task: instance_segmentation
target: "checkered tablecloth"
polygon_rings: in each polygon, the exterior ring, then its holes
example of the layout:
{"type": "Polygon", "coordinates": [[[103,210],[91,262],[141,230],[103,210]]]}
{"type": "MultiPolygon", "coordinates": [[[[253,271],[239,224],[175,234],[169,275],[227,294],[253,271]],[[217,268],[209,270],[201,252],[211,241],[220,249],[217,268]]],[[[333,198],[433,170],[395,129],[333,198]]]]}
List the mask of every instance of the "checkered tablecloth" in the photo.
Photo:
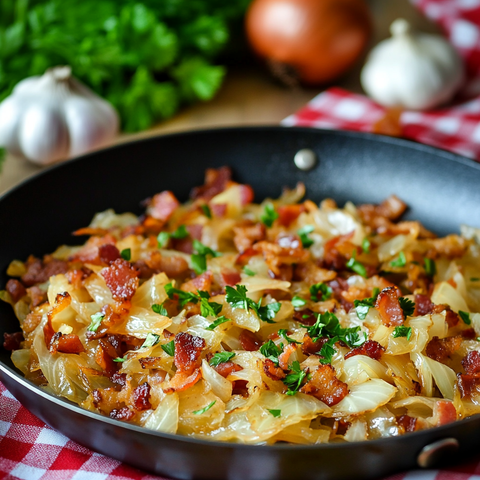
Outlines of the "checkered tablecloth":
{"type": "MultiPolygon", "coordinates": [[[[161,479],[84,448],[47,426],[23,407],[0,383],[0,479],[47,480],[105,480],[140,480],[161,479]]],[[[398,116],[402,136],[443,148],[480,160],[480,0],[412,0],[414,4],[428,16],[442,26],[451,42],[460,52],[465,60],[467,75],[467,81],[454,107],[430,112],[405,111],[398,116]]],[[[325,128],[337,128],[364,131],[372,131],[388,112],[364,96],[352,94],[338,88],[332,88],[319,95],[304,108],[284,121],[283,125],[300,125],[325,128]]],[[[393,476],[387,480],[480,480],[480,457],[468,464],[451,469],[414,471],[393,476]]]]}

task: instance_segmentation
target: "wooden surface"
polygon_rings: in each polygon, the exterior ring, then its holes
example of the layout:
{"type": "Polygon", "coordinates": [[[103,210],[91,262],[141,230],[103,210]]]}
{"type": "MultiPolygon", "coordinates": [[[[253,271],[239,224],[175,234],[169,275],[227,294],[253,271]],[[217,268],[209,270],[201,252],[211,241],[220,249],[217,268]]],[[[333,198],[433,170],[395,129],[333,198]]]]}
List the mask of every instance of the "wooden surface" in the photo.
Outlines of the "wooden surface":
{"type": "MultiPolygon", "coordinates": [[[[122,135],[117,139],[117,143],[148,136],[177,131],[220,126],[274,124],[296,111],[322,90],[321,88],[301,89],[288,89],[274,82],[261,66],[253,63],[249,66],[231,67],[221,90],[211,102],[194,105],[183,110],[173,118],[147,131],[134,135],[122,135]]],[[[389,35],[388,29],[392,21],[400,16],[406,18],[423,31],[433,31],[437,29],[422,17],[407,0],[367,0],[372,10],[374,23],[374,33],[371,43],[371,47],[389,35]]],[[[25,179],[41,171],[43,169],[22,159],[8,155],[0,179],[0,194],[6,191],[25,179]]],[[[365,58],[361,58],[357,66],[337,84],[354,92],[361,92],[359,81],[359,73],[365,58]]]]}

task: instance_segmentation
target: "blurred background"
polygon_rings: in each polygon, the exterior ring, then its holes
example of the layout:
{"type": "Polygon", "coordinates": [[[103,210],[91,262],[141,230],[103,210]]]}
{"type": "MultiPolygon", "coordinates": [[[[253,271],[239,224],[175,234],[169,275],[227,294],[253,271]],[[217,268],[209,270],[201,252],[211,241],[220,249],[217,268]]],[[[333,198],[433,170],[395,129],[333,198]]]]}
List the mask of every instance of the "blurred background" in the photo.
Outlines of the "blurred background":
{"type": "Polygon", "coordinates": [[[4,157],[0,179],[0,194],[49,164],[100,146],[156,134],[215,126],[275,124],[302,108],[314,97],[329,87],[337,86],[354,93],[364,94],[359,77],[370,50],[382,40],[390,36],[389,27],[396,18],[403,17],[417,30],[428,33],[440,33],[440,28],[429,20],[408,0],[292,0],[308,11],[312,3],[323,4],[320,23],[312,26],[320,34],[298,38],[299,32],[304,26],[295,26],[295,10],[274,13],[280,0],[70,0],[0,0],[0,102],[0,147],[4,147],[4,157]],[[306,74],[277,59],[290,47],[275,48],[283,42],[274,37],[279,32],[269,32],[271,20],[277,14],[279,19],[286,37],[301,47],[296,57],[315,57],[310,42],[328,42],[329,37],[343,35],[352,57],[346,60],[325,56],[320,76],[306,74]],[[70,66],[72,70],[57,70],[47,78],[24,81],[29,77],[42,75],[46,70],[59,65],[70,66]],[[96,95],[112,104],[118,114],[112,114],[96,95]],[[118,121],[118,133],[102,125],[101,121],[112,124],[118,121]],[[44,152],[40,158],[28,158],[32,150],[44,152]],[[14,87],[23,80],[22,84],[13,92],[14,87]]]}

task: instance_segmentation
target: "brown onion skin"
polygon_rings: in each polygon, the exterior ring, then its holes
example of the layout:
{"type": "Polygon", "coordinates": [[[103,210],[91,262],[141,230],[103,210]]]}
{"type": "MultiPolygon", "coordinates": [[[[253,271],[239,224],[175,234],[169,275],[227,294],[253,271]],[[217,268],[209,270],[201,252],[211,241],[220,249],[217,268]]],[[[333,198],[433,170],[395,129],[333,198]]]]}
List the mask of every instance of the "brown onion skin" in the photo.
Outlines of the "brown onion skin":
{"type": "Polygon", "coordinates": [[[251,4],[246,16],[246,31],[249,42],[254,51],[261,57],[293,68],[302,84],[317,85],[331,82],[347,71],[355,62],[364,50],[369,40],[371,32],[371,21],[369,9],[363,0],[254,0],[251,4]]]}

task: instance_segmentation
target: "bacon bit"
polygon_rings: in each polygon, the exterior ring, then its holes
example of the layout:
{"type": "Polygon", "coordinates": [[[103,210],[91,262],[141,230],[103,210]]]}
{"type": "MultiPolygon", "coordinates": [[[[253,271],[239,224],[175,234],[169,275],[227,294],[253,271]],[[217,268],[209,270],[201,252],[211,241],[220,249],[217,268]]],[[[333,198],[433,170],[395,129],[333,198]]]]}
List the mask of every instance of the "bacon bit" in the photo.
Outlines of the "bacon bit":
{"type": "Polygon", "coordinates": [[[51,343],[50,348],[50,353],[55,353],[57,352],[71,354],[79,354],[86,351],[78,335],[74,334],[62,334],[59,332],[54,335],[59,337],[51,343]]]}
{"type": "Polygon", "coordinates": [[[205,183],[203,186],[195,187],[191,192],[190,197],[194,200],[201,199],[208,201],[218,194],[224,191],[231,179],[231,169],[225,166],[218,169],[207,169],[205,175],[205,183]]]}
{"type": "Polygon", "coordinates": [[[162,229],[165,223],[165,222],[162,221],[154,218],[150,216],[145,216],[142,221],[142,223],[140,227],[143,232],[144,233],[148,233],[153,234],[156,236],[162,229]]]}
{"type": "Polygon", "coordinates": [[[69,270],[65,275],[69,283],[75,287],[75,288],[79,288],[83,285],[83,281],[91,275],[93,271],[86,267],[82,267],[81,269],[77,269],[69,270]]]}
{"type": "Polygon", "coordinates": [[[405,432],[412,432],[416,430],[417,418],[412,417],[407,415],[401,415],[401,416],[397,418],[397,422],[400,427],[402,427],[405,432]]]}
{"type": "Polygon", "coordinates": [[[426,349],[426,353],[428,357],[433,359],[439,362],[444,363],[448,359],[459,349],[461,345],[462,339],[461,335],[456,335],[456,336],[440,339],[436,336],[433,337],[427,345],[426,349]]]}
{"type": "Polygon", "coordinates": [[[226,285],[233,286],[237,285],[241,280],[241,276],[240,275],[237,271],[222,269],[220,276],[221,282],[221,286],[225,288],[226,285]]]}
{"type": "Polygon", "coordinates": [[[188,292],[195,293],[198,291],[206,291],[210,293],[213,279],[213,274],[211,271],[207,271],[198,276],[193,279],[186,282],[181,286],[181,290],[188,292]]]}
{"type": "Polygon", "coordinates": [[[22,297],[26,295],[26,290],[23,284],[19,281],[15,279],[9,279],[6,285],[6,290],[10,295],[11,296],[14,303],[17,303],[22,297]]]}
{"type": "Polygon", "coordinates": [[[283,351],[278,357],[279,362],[279,366],[284,370],[288,370],[289,368],[288,362],[291,355],[296,352],[297,349],[295,344],[289,344],[284,347],[283,351]]]}
{"type": "Polygon", "coordinates": [[[248,330],[243,330],[239,336],[239,340],[243,350],[250,351],[257,351],[261,348],[262,343],[261,339],[254,333],[248,330]]]}
{"type": "Polygon", "coordinates": [[[99,344],[95,351],[95,361],[108,376],[110,377],[117,371],[118,367],[113,361],[112,356],[108,354],[106,350],[103,346],[99,344]]]}
{"type": "Polygon", "coordinates": [[[172,393],[176,391],[183,391],[193,386],[202,378],[202,374],[200,368],[196,368],[191,375],[185,372],[176,372],[172,379],[163,388],[164,393],[168,394],[172,393]]]}
{"type": "Polygon", "coordinates": [[[431,418],[436,426],[439,426],[451,423],[457,420],[457,413],[455,407],[451,401],[447,400],[439,400],[434,403],[433,415],[431,418]]]}
{"type": "Polygon", "coordinates": [[[446,256],[450,259],[460,257],[464,255],[469,245],[469,241],[466,239],[457,235],[452,234],[445,237],[431,240],[425,240],[426,244],[430,246],[430,250],[427,251],[425,255],[429,258],[437,258],[442,255],[446,256]]]}
{"type": "Polygon", "coordinates": [[[243,370],[243,369],[244,368],[237,364],[230,361],[226,362],[224,362],[217,365],[217,366],[213,367],[215,371],[221,375],[225,378],[227,378],[231,373],[243,370]]]}
{"type": "Polygon", "coordinates": [[[364,355],[376,360],[379,360],[385,348],[377,342],[372,340],[368,340],[361,346],[353,349],[346,354],[344,358],[347,359],[356,355],[364,355]]]}
{"type": "Polygon", "coordinates": [[[190,236],[182,239],[172,239],[172,248],[175,250],[180,251],[187,254],[193,254],[193,239],[201,241],[202,237],[203,226],[198,224],[194,224],[190,225],[187,225],[186,228],[190,236]]]}
{"type": "Polygon", "coordinates": [[[134,417],[135,413],[127,407],[123,407],[119,409],[114,409],[110,412],[109,416],[113,419],[125,421],[129,421],[134,417]]]}
{"type": "Polygon", "coordinates": [[[116,238],[111,235],[112,234],[108,234],[102,237],[90,237],[81,249],[71,256],[70,261],[78,261],[84,263],[89,263],[97,265],[100,265],[102,262],[99,256],[99,248],[104,245],[109,244],[116,245],[116,238]]]}
{"type": "Polygon", "coordinates": [[[185,373],[192,374],[194,370],[200,366],[201,362],[200,356],[202,349],[204,349],[206,344],[204,339],[199,337],[193,336],[185,332],[181,332],[175,336],[175,349],[174,362],[177,369],[177,373],[185,373]]]}
{"type": "Polygon", "coordinates": [[[27,335],[35,330],[42,320],[42,314],[32,312],[28,314],[23,322],[22,327],[23,332],[27,335]]]}
{"type": "Polygon", "coordinates": [[[170,191],[163,191],[152,198],[150,203],[150,207],[148,211],[149,215],[155,219],[165,223],[169,219],[173,213],[180,205],[174,194],[170,191]]]}
{"type": "Polygon", "coordinates": [[[139,273],[128,261],[121,259],[116,259],[110,266],[103,269],[100,272],[112,294],[113,298],[118,301],[129,301],[133,296],[138,287],[139,283],[138,277],[139,273]]]}
{"type": "Polygon", "coordinates": [[[340,402],[348,393],[348,385],[345,383],[337,379],[334,368],[330,365],[320,365],[312,375],[311,380],[306,383],[300,390],[303,393],[312,395],[325,403],[329,406],[333,406],[340,402]]]}
{"type": "Polygon", "coordinates": [[[243,266],[247,264],[252,257],[258,255],[258,252],[252,248],[249,248],[244,252],[238,255],[235,261],[235,264],[243,266]]]}
{"type": "Polygon", "coordinates": [[[132,395],[132,402],[134,407],[137,411],[141,411],[151,409],[152,406],[149,400],[151,387],[147,382],[145,382],[134,389],[132,395]]]}
{"type": "Polygon", "coordinates": [[[32,256],[30,256],[26,263],[26,273],[21,278],[24,285],[28,287],[38,284],[46,282],[50,277],[54,275],[66,273],[68,269],[68,265],[66,261],[55,259],[50,256],[45,256],[43,261],[32,256]]]}
{"type": "Polygon", "coordinates": [[[388,327],[402,325],[404,321],[404,315],[398,299],[400,295],[400,291],[395,287],[387,287],[380,292],[375,303],[375,308],[379,311],[383,324],[388,327]]]}
{"type": "Polygon", "coordinates": [[[240,395],[244,397],[248,396],[248,382],[245,380],[237,380],[233,382],[233,386],[232,393],[234,395],[240,395]]]}
{"type": "Polygon", "coordinates": [[[473,350],[468,353],[462,360],[462,365],[466,373],[470,375],[474,375],[480,372],[480,352],[473,350]]]}
{"type": "Polygon", "coordinates": [[[460,332],[462,338],[472,340],[477,337],[475,330],[472,328],[468,328],[460,332]]]}
{"type": "Polygon", "coordinates": [[[94,403],[95,408],[99,408],[99,406],[101,403],[103,399],[102,400],[102,395],[100,391],[101,390],[95,389],[92,393],[93,405],[94,403]]]}
{"type": "Polygon", "coordinates": [[[210,205],[210,208],[213,216],[219,218],[224,217],[227,211],[227,204],[219,204],[215,203],[210,205]]]}
{"type": "Polygon", "coordinates": [[[317,319],[316,315],[312,310],[308,309],[303,309],[305,310],[298,311],[294,311],[293,318],[293,320],[297,321],[304,325],[311,326],[312,326],[316,323],[317,319]]]}
{"type": "Polygon", "coordinates": [[[177,256],[166,257],[161,255],[159,251],[153,251],[150,255],[145,261],[148,268],[152,269],[156,273],[164,272],[169,278],[177,277],[183,274],[187,271],[189,267],[187,261],[183,257],[177,256]]]}
{"type": "Polygon", "coordinates": [[[478,374],[472,375],[474,374],[465,374],[457,373],[458,383],[459,390],[462,398],[465,397],[470,397],[475,394],[479,395],[480,391],[480,377],[478,374]]]}
{"type": "Polygon", "coordinates": [[[120,387],[125,387],[127,382],[127,376],[125,373],[121,373],[115,372],[110,378],[111,381],[116,384],[122,386],[120,387]]]}
{"type": "Polygon", "coordinates": [[[99,246],[99,257],[101,262],[108,265],[112,263],[121,257],[120,253],[118,249],[115,245],[109,243],[99,246]]]}
{"type": "Polygon", "coordinates": [[[50,351],[52,343],[56,334],[54,330],[52,325],[52,321],[53,317],[62,311],[66,308],[71,304],[71,298],[68,292],[57,294],[55,301],[55,305],[48,311],[47,316],[47,322],[44,327],[43,331],[44,331],[45,344],[50,351]]]}
{"type": "Polygon", "coordinates": [[[241,253],[245,252],[253,246],[257,242],[265,239],[266,232],[266,228],[262,223],[258,223],[254,224],[251,222],[247,223],[249,224],[237,226],[233,228],[234,236],[233,240],[237,251],[241,253]]]}
{"type": "MultiPolygon", "coordinates": [[[[133,263],[134,268],[136,268],[139,273],[139,278],[142,279],[148,279],[154,275],[156,273],[154,269],[150,268],[144,260],[139,260],[133,263]]],[[[161,256],[160,252],[156,251],[152,252],[158,254],[161,258],[161,256]]]]}
{"type": "Polygon", "coordinates": [[[460,319],[459,315],[453,311],[452,311],[449,306],[446,312],[446,321],[449,327],[450,328],[455,326],[459,323],[460,319]]]}
{"type": "Polygon", "coordinates": [[[337,274],[335,271],[322,268],[317,265],[312,261],[307,262],[299,264],[295,266],[294,273],[294,279],[297,281],[304,281],[308,284],[324,283],[332,280],[336,278],[337,274]]]}
{"type": "Polygon", "coordinates": [[[8,351],[12,351],[17,350],[21,348],[21,344],[24,340],[23,333],[21,332],[16,332],[12,334],[6,333],[4,333],[4,340],[3,347],[8,351]]]}
{"type": "Polygon", "coordinates": [[[391,227],[391,220],[395,221],[401,217],[407,208],[407,206],[404,202],[394,195],[392,195],[385,200],[379,205],[366,204],[358,206],[357,210],[363,222],[375,229],[382,227],[387,228],[391,227]]]}
{"type": "Polygon", "coordinates": [[[139,359],[139,361],[142,367],[142,369],[155,369],[160,368],[162,367],[161,363],[161,358],[159,357],[147,357],[139,359]]]}
{"type": "Polygon", "coordinates": [[[310,355],[317,354],[328,340],[328,338],[324,337],[320,338],[314,342],[308,333],[305,333],[303,340],[302,347],[301,345],[302,352],[306,355],[310,355]]]}
{"type": "Polygon", "coordinates": [[[286,375],[284,371],[280,367],[276,366],[274,362],[273,361],[269,359],[265,359],[263,362],[263,368],[264,372],[267,376],[273,380],[280,380],[286,377],[286,375]]]}
{"type": "Polygon", "coordinates": [[[421,316],[429,314],[433,312],[434,305],[429,296],[420,294],[415,294],[415,309],[414,316],[421,316]]]}
{"type": "Polygon", "coordinates": [[[254,200],[254,192],[251,186],[249,185],[241,184],[240,187],[240,197],[241,205],[244,206],[250,203],[254,200]]]}
{"type": "Polygon", "coordinates": [[[279,216],[278,221],[282,226],[289,227],[291,223],[292,223],[298,218],[301,213],[305,212],[305,206],[302,204],[295,204],[293,205],[282,205],[277,208],[277,212],[279,216]]]}
{"type": "Polygon", "coordinates": [[[328,267],[338,271],[345,269],[346,261],[351,257],[353,252],[360,253],[359,248],[350,241],[353,237],[354,231],[347,234],[338,236],[331,239],[326,242],[324,248],[324,264],[328,267]]]}
{"type": "Polygon", "coordinates": [[[102,228],[88,227],[84,227],[72,232],[72,235],[77,236],[81,236],[85,235],[92,236],[104,236],[108,234],[108,230],[102,228]]]}

